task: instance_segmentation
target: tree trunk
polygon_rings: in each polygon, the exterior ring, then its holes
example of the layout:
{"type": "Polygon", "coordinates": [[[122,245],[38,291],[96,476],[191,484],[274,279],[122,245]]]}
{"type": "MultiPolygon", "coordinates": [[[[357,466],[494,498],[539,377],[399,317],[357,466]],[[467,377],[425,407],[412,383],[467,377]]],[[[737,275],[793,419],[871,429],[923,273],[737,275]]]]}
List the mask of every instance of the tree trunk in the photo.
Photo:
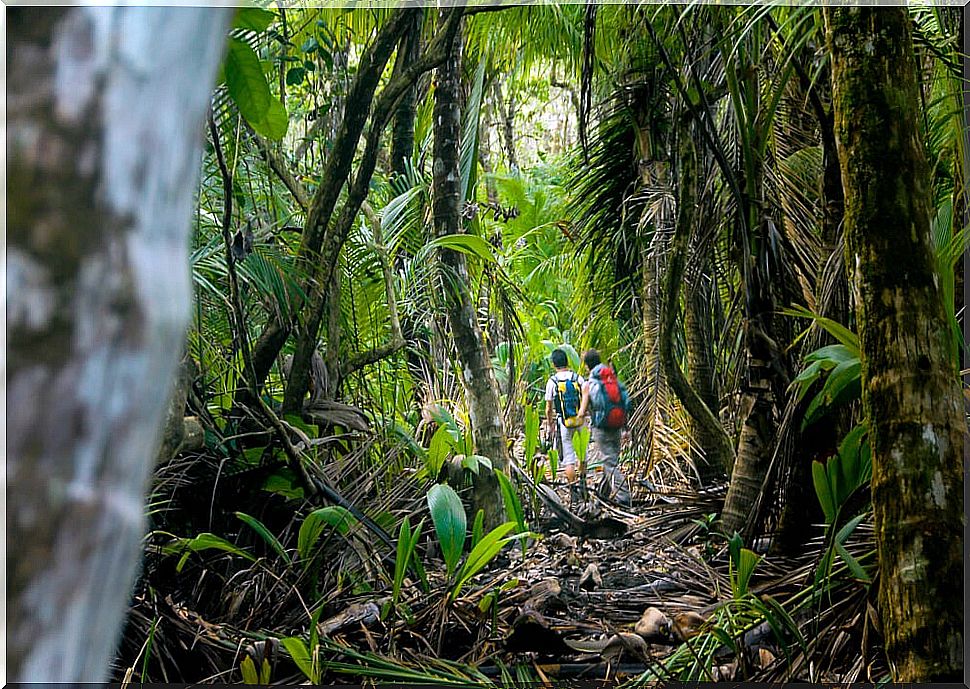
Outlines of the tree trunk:
{"type": "Polygon", "coordinates": [[[853,287],[862,354],[863,408],[868,419],[873,452],[872,497],[879,563],[879,602],[887,650],[896,682],[960,682],[963,677],[963,448],[966,429],[950,331],[935,270],[930,237],[932,190],[917,121],[917,86],[909,17],[905,8],[832,8],[824,8],[829,49],[832,54],[835,127],[845,193],[846,261],[853,287]]]}
{"type": "MultiPolygon", "coordinates": [[[[391,146],[391,160],[393,177],[405,175],[414,150],[414,125],[416,114],[416,86],[412,85],[405,91],[394,115],[391,146]]],[[[419,53],[421,27],[423,22],[423,12],[416,12],[406,32],[399,49],[404,59],[395,64],[395,75],[398,75],[398,66],[402,72],[405,66],[416,61],[419,53]]]]}
{"type": "Polygon", "coordinates": [[[211,9],[75,7],[8,9],[8,138],[9,228],[7,261],[8,375],[8,679],[17,682],[99,682],[105,679],[138,563],[144,526],[144,494],[187,321],[190,292],[187,233],[199,167],[203,121],[231,14],[211,9]]]}
{"type": "MultiPolygon", "coordinates": [[[[496,382],[471,293],[465,255],[457,251],[442,249],[439,256],[448,319],[462,371],[462,380],[477,452],[491,459],[495,471],[505,471],[508,461],[507,449],[496,382]]],[[[434,113],[433,218],[436,237],[462,233],[460,206],[461,198],[459,163],[459,145],[461,129],[460,94],[461,30],[450,45],[449,55],[437,70],[434,113]]],[[[475,479],[473,511],[484,510],[486,524],[494,527],[504,520],[503,503],[497,480],[492,472],[481,471],[475,479]]]]}
{"type": "MultiPolygon", "coordinates": [[[[713,296],[710,279],[704,270],[697,275],[688,287],[689,292],[685,301],[684,322],[688,382],[708,408],[716,415],[719,408],[719,400],[715,378],[711,308],[713,296]]],[[[726,475],[727,463],[720,453],[720,437],[714,434],[706,425],[691,418],[689,431],[701,454],[697,462],[698,478],[702,486],[707,486],[726,475]]]]}
{"type": "Polygon", "coordinates": [[[776,288],[768,272],[770,253],[768,209],[762,207],[765,192],[763,156],[761,142],[768,134],[762,123],[753,119],[761,106],[761,84],[752,59],[760,51],[761,39],[755,34],[749,46],[739,52],[745,68],[740,80],[738,100],[744,103],[744,112],[737,113],[740,127],[748,128],[750,138],[742,151],[743,165],[741,175],[744,184],[740,212],[745,229],[740,255],[745,303],[744,341],[746,352],[747,368],[743,394],[743,418],[736,457],[721,519],[721,527],[728,534],[738,531],[747,536],[756,525],[756,511],[770,463],[780,411],[784,406],[789,382],[784,343],[778,343],[780,329],[776,328],[776,288]]]}
{"type": "Polygon", "coordinates": [[[678,312],[679,299],[694,218],[697,189],[697,158],[693,136],[693,128],[683,127],[678,140],[678,204],[677,219],[663,291],[662,327],[659,334],[660,357],[667,379],[694,423],[703,426],[716,446],[712,450],[709,461],[718,463],[728,472],[734,460],[734,449],[732,441],[720,424],[715,413],[688,383],[675,358],[673,350],[673,334],[678,312]]]}

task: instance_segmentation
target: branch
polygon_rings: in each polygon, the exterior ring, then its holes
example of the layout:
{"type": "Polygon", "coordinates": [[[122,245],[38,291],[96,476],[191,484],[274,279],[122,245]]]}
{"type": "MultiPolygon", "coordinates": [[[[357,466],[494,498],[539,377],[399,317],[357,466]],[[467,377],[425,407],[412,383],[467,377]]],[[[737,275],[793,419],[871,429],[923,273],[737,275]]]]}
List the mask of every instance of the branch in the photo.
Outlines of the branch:
{"type": "Polygon", "coordinates": [[[280,154],[264,139],[247,125],[253,139],[270,168],[284,184],[304,212],[308,212],[310,205],[310,201],[302,184],[292,175],[286,162],[280,154]]]}

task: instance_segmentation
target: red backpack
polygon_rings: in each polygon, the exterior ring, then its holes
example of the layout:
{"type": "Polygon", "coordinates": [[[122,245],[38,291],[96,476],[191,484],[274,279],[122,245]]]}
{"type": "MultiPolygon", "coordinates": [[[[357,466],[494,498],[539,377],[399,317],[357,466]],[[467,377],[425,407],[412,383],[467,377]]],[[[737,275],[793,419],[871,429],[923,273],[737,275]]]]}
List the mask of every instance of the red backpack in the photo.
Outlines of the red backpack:
{"type": "Polygon", "coordinates": [[[627,424],[629,397],[624,385],[619,381],[613,369],[609,366],[601,364],[591,371],[591,379],[597,384],[592,386],[590,392],[592,412],[591,419],[593,425],[598,428],[611,429],[621,429],[627,424]]]}

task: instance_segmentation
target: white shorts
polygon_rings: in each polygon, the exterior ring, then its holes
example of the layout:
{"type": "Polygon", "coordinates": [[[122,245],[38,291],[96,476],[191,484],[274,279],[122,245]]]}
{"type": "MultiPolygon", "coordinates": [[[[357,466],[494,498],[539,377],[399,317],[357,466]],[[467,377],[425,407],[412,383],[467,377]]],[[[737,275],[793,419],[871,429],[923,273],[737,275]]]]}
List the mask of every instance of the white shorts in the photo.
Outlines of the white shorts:
{"type": "Polygon", "coordinates": [[[578,428],[570,428],[566,427],[561,419],[557,419],[561,443],[561,447],[557,447],[560,451],[561,455],[560,459],[563,466],[576,465],[578,461],[575,449],[572,442],[572,438],[578,428]]]}

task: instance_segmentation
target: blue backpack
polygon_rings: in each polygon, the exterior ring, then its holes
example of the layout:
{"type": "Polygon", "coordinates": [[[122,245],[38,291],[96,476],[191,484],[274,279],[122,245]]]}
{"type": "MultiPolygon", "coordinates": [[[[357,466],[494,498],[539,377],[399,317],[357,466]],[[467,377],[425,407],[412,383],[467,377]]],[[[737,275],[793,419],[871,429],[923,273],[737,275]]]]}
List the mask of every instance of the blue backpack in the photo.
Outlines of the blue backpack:
{"type": "Polygon", "coordinates": [[[557,389],[553,399],[555,410],[567,428],[574,428],[582,425],[583,420],[578,414],[581,398],[581,391],[578,377],[574,372],[569,379],[561,380],[555,374],[551,379],[557,389]]]}

